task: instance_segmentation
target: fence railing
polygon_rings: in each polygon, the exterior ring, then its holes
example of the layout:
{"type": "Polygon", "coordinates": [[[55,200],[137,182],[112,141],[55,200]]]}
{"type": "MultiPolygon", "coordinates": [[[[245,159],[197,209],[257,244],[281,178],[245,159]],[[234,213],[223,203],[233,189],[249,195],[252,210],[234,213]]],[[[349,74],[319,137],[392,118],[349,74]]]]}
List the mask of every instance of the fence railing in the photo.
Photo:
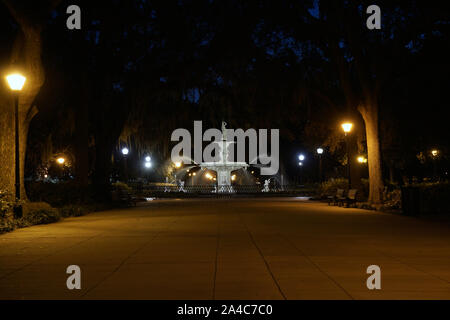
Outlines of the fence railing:
{"type": "Polygon", "coordinates": [[[294,185],[272,186],[268,188],[260,185],[237,185],[227,186],[205,185],[189,185],[185,186],[179,185],[170,185],[160,186],[140,184],[131,185],[137,195],[149,196],[156,195],[162,196],[205,195],[213,195],[254,194],[266,195],[273,194],[291,194],[312,195],[315,193],[315,189],[306,187],[301,185],[294,185]]]}

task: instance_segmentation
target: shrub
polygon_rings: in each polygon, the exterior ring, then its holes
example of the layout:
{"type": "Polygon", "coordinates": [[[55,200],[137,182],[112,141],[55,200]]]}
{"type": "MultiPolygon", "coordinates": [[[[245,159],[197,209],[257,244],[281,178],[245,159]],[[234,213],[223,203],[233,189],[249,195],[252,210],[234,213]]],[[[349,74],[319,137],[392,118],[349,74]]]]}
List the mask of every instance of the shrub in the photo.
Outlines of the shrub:
{"type": "Polygon", "coordinates": [[[381,208],[382,211],[396,211],[401,209],[402,207],[401,190],[399,189],[395,189],[385,194],[385,199],[382,207],[381,208]]]}
{"type": "Polygon", "coordinates": [[[133,189],[126,184],[127,183],[119,182],[115,182],[117,183],[113,183],[112,185],[115,190],[120,191],[131,192],[132,190],[133,189]]]}
{"type": "Polygon", "coordinates": [[[76,217],[84,215],[89,212],[89,210],[86,206],[76,205],[66,205],[59,209],[62,217],[76,217]]]}
{"type": "Polygon", "coordinates": [[[39,210],[29,212],[28,215],[23,218],[23,219],[31,225],[46,224],[47,224],[59,221],[61,217],[57,209],[49,208],[51,209],[37,209],[39,210]]]}
{"type": "Polygon", "coordinates": [[[93,193],[92,186],[86,187],[77,185],[72,181],[67,182],[54,183],[48,182],[32,182],[27,184],[27,193],[30,200],[36,202],[44,201],[55,207],[61,207],[70,204],[78,204],[93,203],[93,193]]]}
{"type": "Polygon", "coordinates": [[[450,196],[450,183],[446,182],[442,183],[424,183],[409,185],[402,188],[402,205],[404,213],[409,214],[450,214],[450,204],[448,200],[450,196]]]}
{"type": "Polygon", "coordinates": [[[12,231],[16,228],[16,221],[14,220],[8,220],[4,219],[3,221],[0,221],[0,234],[12,231]]]}
{"type": "Polygon", "coordinates": [[[8,193],[3,190],[0,189],[0,218],[5,216],[7,213],[11,211],[14,206],[14,201],[12,201],[11,197],[8,193]]]}
{"type": "Polygon", "coordinates": [[[319,188],[318,189],[319,196],[322,197],[329,195],[335,195],[337,191],[337,189],[343,189],[348,190],[348,180],[343,178],[337,178],[335,179],[333,178],[320,184],[319,188]]]}
{"type": "Polygon", "coordinates": [[[43,202],[25,202],[22,204],[23,216],[23,217],[27,217],[28,215],[40,210],[52,210],[52,208],[49,203],[43,202]]]}

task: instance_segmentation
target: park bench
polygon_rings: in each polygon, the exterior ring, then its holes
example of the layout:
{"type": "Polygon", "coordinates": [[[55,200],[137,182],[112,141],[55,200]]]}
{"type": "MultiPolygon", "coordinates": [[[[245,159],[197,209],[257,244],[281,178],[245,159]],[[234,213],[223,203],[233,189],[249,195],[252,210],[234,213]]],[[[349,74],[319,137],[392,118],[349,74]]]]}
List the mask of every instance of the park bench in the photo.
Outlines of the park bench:
{"type": "Polygon", "coordinates": [[[329,196],[328,197],[328,205],[332,205],[330,204],[336,205],[338,204],[340,200],[344,198],[344,189],[337,189],[336,194],[337,195],[329,196]]]}
{"type": "Polygon", "coordinates": [[[343,197],[339,200],[338,200],[340,204],[344,205],[345,202],[346,206],[346,207],[350,207],[351,204],[356,204],[357,189],[350,189],[346,197],[343,197]]]}

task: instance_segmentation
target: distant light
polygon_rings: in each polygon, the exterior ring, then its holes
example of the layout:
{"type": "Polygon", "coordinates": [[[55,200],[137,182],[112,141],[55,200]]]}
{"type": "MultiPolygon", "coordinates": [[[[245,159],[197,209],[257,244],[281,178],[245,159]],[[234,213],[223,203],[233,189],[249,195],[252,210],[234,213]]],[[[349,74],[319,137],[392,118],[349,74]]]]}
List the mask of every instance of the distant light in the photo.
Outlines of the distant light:
{"type": "Polygon", "coordinates": [[[343,130],[345,133],[349,133],[351,131],[353,124],[348,122],[346,123],[344,123],[341,125],[343,130]]]}
{"type": "Polygon", "coordinates": [[[232,181],[235,181],[236,179],[236,175],[232,175],[231,178],[232,181]]]}
{"type": "Polygon", "coordinates": [[[151,157],[150,156],[146,156],[145,159],[146,162],[150,162],[151,161],[151,157]]]}
{"type": "Polygon", "coordinates": [[[322,149],[324,148],[319,148],[321,147],[317,148],[317,152],[318,154],[322,154],[324,150],[322,149]]]}
{"type": "Polygon", "coordinates": [[[213,177],[210,173],[206,173],[205,176],[206,178],[211,180],[213,177]]]}
{"type": "Polygon", "coordinates": [[[57,157],[57,162],[60,164],[64,164],[65,163],[65,159],[63,157],[59,157],[58,159],[57,157]]]}
{"type": "Polygon", "coordinates": [[[191,174],[194,176],[197,174],[195,172],[191,174]]]}
{"type": "Polygon", "coordinates": [[[189,177],[190,176],[193,174],[189,173],[189,177]]]}
{"type": "Polygon", "coordinates": [[[251,171],[251,174],[254,174],[254,171],[251,171]]]}
{"type": "Polygon", "coordinates": [[[127,155],[129,153],[129,149],[125,147],[121,150],[121,151],[123,155],[127,155]]]}
{"type": "Polygon", "coordinates": [[[13,74],[6,76],[6,79],[11,90],[16,91],[21,91],[23,87],[26,80],[26,78],[20,74],[18,73],[14,73],[16,74],[13,74]]]}
{"type": "Polygon", "coordinates": [[[358,156],[357,159],[358,162],[361,163],[367,163],[367,159],[363,156],[358,156]]]}
{"type": "Polygon", "coordinates": [[[299,166],[303,166],[303,162],[299,162],[298,164],[299,166]]]}
{"type": "Polygon", "coordinates": [[[145,162],[144,166],[147,168],[151,168],[152,164],[151,162],[145,162]]]}
{"type": "Polygon", "coordinates": [[[176,168],[180,168],[182,164],[180,163],[182,162],[176,162],[174,163],[176,168]]]}
{"type": "Polygon", "coordinates": [[[435,149],[431,151],[431,153],[433,157],[437,157],[439,153],[439,151],[435,149]]]}
{"type": "Polygon", "coordinates": [[[48,175],[46,174],[45,173],[44,178],[48,178],[48,175]]]}
{"type": "Polygon", "coordinates": [[[216,178],[214,176],[213,180],[216,181],[216,178]]]}
{"type": "Polygon", "coordinates": [[[302,154],[300,154],[298,158],[301,162],[302,161],[305,159],[305,156],[302,154]]]}

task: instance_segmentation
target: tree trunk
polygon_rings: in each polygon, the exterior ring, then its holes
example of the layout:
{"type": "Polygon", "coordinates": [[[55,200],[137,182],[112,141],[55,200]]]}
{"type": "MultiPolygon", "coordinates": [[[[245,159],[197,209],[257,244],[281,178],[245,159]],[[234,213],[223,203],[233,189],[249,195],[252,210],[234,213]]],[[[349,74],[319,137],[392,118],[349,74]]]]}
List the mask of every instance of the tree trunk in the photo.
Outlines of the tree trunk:
{"type": "MultiPolygon", "coordinates": [[[[19,96],[19,126],[20,144],[19,151],[20,157],[19,161],[20,167],[21,199],[27,200],[24,182],[24,173],[25,155],[27,143],[27,136],[30,122],[37,112],[37,108],[32,105],[34,99],[44,82],[44,72],[41,60],[41,50],[42,46],[41,42],[40,27],[27,24],[25,18],[18,12],[14,10],[13,15],[20,24],[22,33],[18,35],[18,39],[14,44],[11,57],[11,61],[13,65],[20,65],[21,71],[27,79],[24,87],[19,96]]],[[[0,188],[14,196],[15,169],[14,104],[11,92],[6,89],[0,93],[0,161],[1,165],[0,176],[0,188]]]]}
{"type": "Polygon", "coordinates": [[[384,188],[382,176],[380,146],[378,122],[378,104],[372,100],[365,104],[357,107],[364,120],[366,130],[366,134],[368,155],[369,183],[369,203],[374,204],[380,204],[382,201],[383,188],[384,188]]]}
{"type": "Polygon", "coordinates": [[[79,104],[75,114],[75,120],[76,124],[75,128],[75,152],[76,156],[75,163],[75,180],[79,186],[88,187],[89,162],[89,148],[88,143],[89,141],[88,120],[88,106],[86,102],[80,101],[80,104],[79,104]]]}
{"type": "Polygon", "coordinates": [[[100,138],[98,135],[95,140],[95,156],[94,167],[93,182],[95,187],[96,197],[99,201],[108,201],[110,197],[110,177],[112,162],[111,160],[114,143],[110,138],[100,138]]]}
{"type": "Polygon", "coordinates": [[[75,152],[76,156],[75,163],[75,180],[78,185],[84,187],[88,187],[89,163],[89,115],[90,93],[91,93],[89,88],[91,84],[88,76],[86,72],[83,72],[77,81],[81,85],[78,91],[78,95],[73,97],[72,99],[75,104],[73,107],[75,115],[75,152]]]}

